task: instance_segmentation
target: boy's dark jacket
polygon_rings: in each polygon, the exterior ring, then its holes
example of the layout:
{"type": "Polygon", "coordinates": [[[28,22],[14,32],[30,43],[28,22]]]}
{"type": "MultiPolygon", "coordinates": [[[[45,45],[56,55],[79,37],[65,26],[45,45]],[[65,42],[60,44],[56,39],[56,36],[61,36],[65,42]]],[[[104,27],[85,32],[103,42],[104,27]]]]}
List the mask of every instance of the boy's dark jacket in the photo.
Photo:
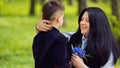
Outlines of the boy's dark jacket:
{"type": "Polygon", "coordinates": [[[67,50],[67,38],[58,31],[60,30],[57,30],[57,29],[53,27],[52,30],[51,30],[47,32],[41,32],[39,33],[34,37],[32,49],[33,49],[33,55],[35,62],[35,68],[67,68],[69,67],[67,63],[68,59],[67,50]]]}

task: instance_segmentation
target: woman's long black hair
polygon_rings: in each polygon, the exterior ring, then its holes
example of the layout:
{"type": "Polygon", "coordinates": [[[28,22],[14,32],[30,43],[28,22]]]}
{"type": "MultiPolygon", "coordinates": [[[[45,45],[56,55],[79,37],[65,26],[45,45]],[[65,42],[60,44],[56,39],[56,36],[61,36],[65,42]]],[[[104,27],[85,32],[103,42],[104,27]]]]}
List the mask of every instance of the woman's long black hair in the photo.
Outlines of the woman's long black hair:
{"type": "Polygon", "coordinates": [[[79,44],[81,44],[81,40],[82,36],[80,28],[80,22],[83,15],[86,11],[88,12],[90,27],[89,36],[88,34],[87,48],[86,46],[87,50],[86,49],[87,53],[91,54],[95,57],[93,58],[98,58],[97,62],[98,60],[101,66],[102,66],[107,62],[110,55],[112,52],[114,59],[113,64],[115,64],[117,60],[120,55],[119,47],[114,38],[112,32],[110,28],[109,22],[104,12],[104,10],[103,12],[100,8],[94,7],[88,7],[90,8],[85,8],[80,14],[79,16],[78,23],[79,26],[77,31],[72,35],[70,40],[70,44],[72,44],[76,46],[79,44]]]}

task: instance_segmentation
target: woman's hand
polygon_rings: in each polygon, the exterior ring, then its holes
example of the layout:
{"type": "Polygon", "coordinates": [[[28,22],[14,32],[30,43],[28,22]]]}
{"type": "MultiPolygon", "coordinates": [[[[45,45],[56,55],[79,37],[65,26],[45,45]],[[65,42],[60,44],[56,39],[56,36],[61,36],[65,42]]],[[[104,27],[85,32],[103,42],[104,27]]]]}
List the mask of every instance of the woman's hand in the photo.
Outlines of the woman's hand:
{"type": "Polygon", "coordinates": [[[88,68],[84,63],[82,58],[81,58],[77,55],[76,54],[72,54],[72,58],[71,59],[72,65],[76,68],[88,68]]]}
{"type": "Polygon", "coordinates": [[[39,31],[42,32],[40,31],[48,32],[46,31],[51,30],[52,26],[50,25],[51,21],[46,20],[42,20],[36,25],[36,29],[38,33],[39,31]]]}

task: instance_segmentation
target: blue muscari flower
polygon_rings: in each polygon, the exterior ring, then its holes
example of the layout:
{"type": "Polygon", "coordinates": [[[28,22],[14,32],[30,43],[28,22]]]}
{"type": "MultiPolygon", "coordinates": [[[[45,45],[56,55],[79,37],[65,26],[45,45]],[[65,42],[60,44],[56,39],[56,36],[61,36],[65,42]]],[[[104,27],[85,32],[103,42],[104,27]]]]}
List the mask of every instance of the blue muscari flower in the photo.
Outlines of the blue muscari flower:
{"type": "Polygon", "coordinates": [[[72,48],[73,53],[77,54],[79,57],[84,57],[86,53],[87,52],[79,47],[74,47],[76,48],[72,48]]]}

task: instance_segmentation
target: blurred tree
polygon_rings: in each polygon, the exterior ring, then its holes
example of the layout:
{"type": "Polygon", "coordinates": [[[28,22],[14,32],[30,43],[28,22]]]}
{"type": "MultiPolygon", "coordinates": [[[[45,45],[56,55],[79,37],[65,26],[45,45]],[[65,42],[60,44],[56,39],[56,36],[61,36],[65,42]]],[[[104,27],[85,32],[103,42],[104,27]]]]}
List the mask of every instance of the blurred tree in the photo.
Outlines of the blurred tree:
{"type": "MultiPolygon", "coordinates": [[[[56,1],[62,2],[62,0],[58,0],[56,1]]],[[[47,0],[50,1],[52,0],[47,0]]]]}
{"type": "Polygon", "coordinates": [[[35,0],[31,0],[30,7],[30,15],[35,15],[35,0]]]}
{"type": "Polygon", "coordinates": [[[117,20],[120,21],[120,17],[119,8],[119,0],[111,0],[112,13],[112,15],[116,16],[117,20]]]}
{"type": "Polygon", "coordinates": [[[105,3],[106,3],[111,0],[101,0],[105,3]]]}
{"type": "Polygon", "coordinates": [[[81,10],[87,7],[86,0],[77,0],[78,2],[78,15],[81,11],[81,10]]]}
{"type": "Polygon", "coordinates": [[[97,3],[99,1],[97,0],[90,0],[93,2],[97,3]]]}
{"type": "Polygon", "coordinates": [[[69,5],[73,5],[73,0],[68,0],[69,5]]]}
{"type": "Polygon", "coordinates": [[[45,0],[40,0],[40,4],[41,2],[42,6],[45,2],[45,0]]]}

